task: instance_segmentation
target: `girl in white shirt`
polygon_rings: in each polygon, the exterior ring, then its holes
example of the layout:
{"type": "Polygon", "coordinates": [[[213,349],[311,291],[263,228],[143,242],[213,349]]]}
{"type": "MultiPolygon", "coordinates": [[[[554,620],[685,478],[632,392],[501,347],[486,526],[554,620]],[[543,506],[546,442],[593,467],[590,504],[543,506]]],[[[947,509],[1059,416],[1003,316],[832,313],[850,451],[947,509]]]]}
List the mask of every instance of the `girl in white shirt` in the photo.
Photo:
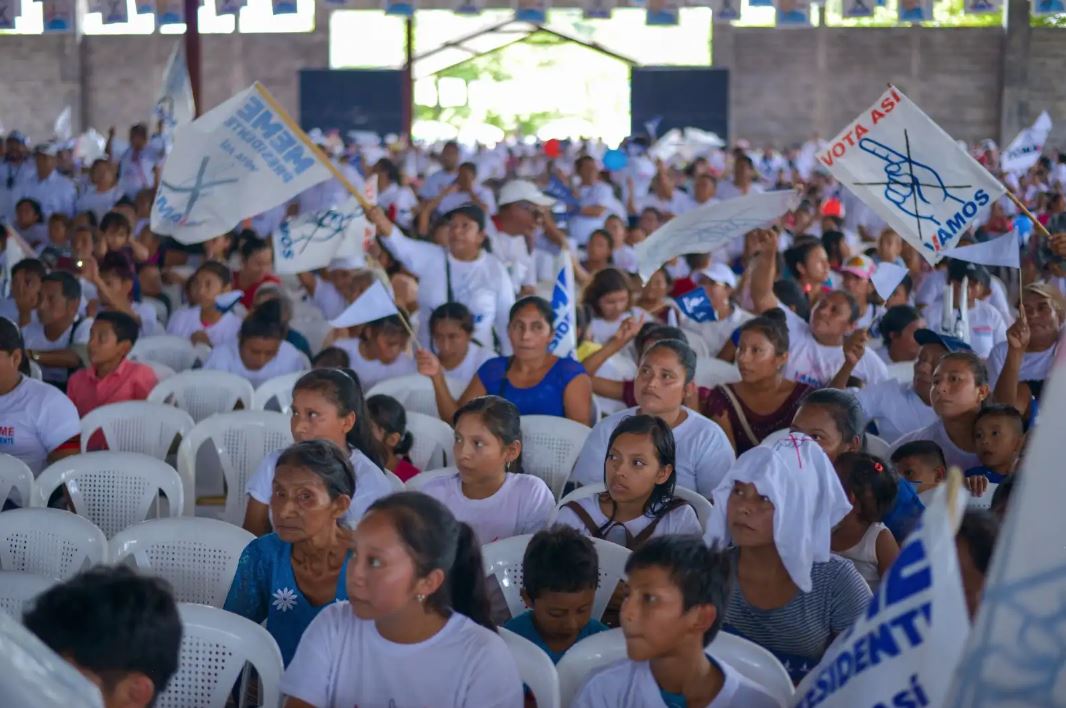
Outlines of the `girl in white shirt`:
{"type": "Polygon", "coordinates": [[[338,602],[324,609],[307,628],[280,684],[288,708],[344,706],[448,706],[452,708],[519,708],[523,701],[522,681],[509,651],[490,618],[481,554],[473,529],[456,519],[439,501],[415,492],[401,492],[375,502],[355,531],[347,568],[347,602],[338,602]]]}
{"type": "Polygon", "coordinates": [[[167,334],[189,338],[193,344],[206,344],[216,348],[234,342],[241,326],[241,319],[231,311],[221,311],[216,304],[216,298],[231,289],[232,274],[226,266],[213,260],[202,264],[194,273],[187,286],[190,305],[173,312],[167,324],[167,334]]]}
{"type": "MultiPolygon", "coordinates": [[[[391,487],[382,470],[380,447],[374,440],[362,390],[355,374],[348,369],[316,369],[301,377],[294,386],[290,428],[295,442],[311,440],[327,440],[348,451],[355,473],[355,492],[342,523],[352,529],[373,501],[390,493],[391,487]]],[[[246,491],[249,497],[243,527],[259,537],[270,532],[272,523],[269,514],[272,486],[276,466],[281,450],[268,454],[248,481],[246,491]]]]}
{"type": "Polygon", "coordinates": [[[647,317],[647,313],[633,306],[629,279],[621,272],[614,268],[606,268],[596,272],[584,291],[583,302],[591,308],[594,316],[590,322],[586,336],[592,342],[604,344],[612,337],[627,317],[633,316],[639,319],[647,317]]]}
{"type": "Polygon", "coordinates": [[[831,532],[831,551],[851,561],[875,593],[881,578],[899,555],[899,547],[892,533],[882,521],[892,509],[897,496],[897,478],[886,462],[866,453],[844,453],[833,462],[852,509],[831,532]]]}
{"type": "Polygon", "coordinates": [[[482,544],[523,534],[535,533],[546,526],[554,510],[554,497],[544,481],[537,477],[521,473],[521,456],[522,444],[519,412],[514,404],[498,396],[482,396],[472,400],[458,410],[454,416],[455,440],[453,452],[457,469],[455,473],[435,479],[422,487],[423,492],[439,500],[461,521],[471,525],[482,544]]]}
{"type": "Polygon", "coordinates": [[[348,338],[335,341],[334,345],[348,353],[351,367],[358,375],[363,386],[368,390],[378,383],[385,380],[416,373],[417,370],[413,356],[406,352],[410,337],[408,328],[401,319],[402,315],[391,315],[366,324],[362,329],[358,338],[348,338]]]}
{"type": "Polygon", "coordinates": [[[446,376],[462,384],[462,389],[465,390],[481,365],[493,357],[493,352],[473,340],[474,326],[474,318],[469,309],[461,303],[448,302],[435,309],[430,317],[431,349],[438,358],[446,376]]]}
{"type": "Polygon", "coordinates": [[[662,419],[648,415],[636,415],[624,419],[612,432],[603,465],[604,492],[567,503],[559,512],[556,521],[596,538],[606,539],[633,550],[652,537],[673,534],[701,534],[703,530],[692,507],[673,495],[677,477],[675,466],[676,449],[673,432],[662,419]]]}
{"type": "Polygon", "coordinates": [[[285,340],[286,330],[280,319],[280,303],[273,300],[264,303],[249,314],[240,327],[237,342],[215,348],[205,362],[203,368],[231,372],[246,379],[256,387],[270,379],[285,374],[310,369],[310,362],[306,356],[285,340]]]}

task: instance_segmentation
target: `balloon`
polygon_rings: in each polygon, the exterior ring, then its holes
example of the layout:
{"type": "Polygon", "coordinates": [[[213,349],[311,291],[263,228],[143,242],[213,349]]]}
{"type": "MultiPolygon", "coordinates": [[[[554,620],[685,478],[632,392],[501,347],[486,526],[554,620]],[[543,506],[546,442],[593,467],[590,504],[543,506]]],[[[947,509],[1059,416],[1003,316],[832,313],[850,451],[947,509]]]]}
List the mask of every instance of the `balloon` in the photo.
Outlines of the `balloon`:
{"type": "Polygon", "coordinates": [[[545,142],[543,148],[546,156],[553,159],[558,158],[561,154],[561,145],[559,140],[553,138],[545,142]]]}
{"type": "Polygon", "coordinates": [[[616,171],[624,169],[628,163],[628,156],[623,152],[617,149],[613,149],[607,151],[604,155],[603,160],[603,164],[606,169],[610,171],[616,171]]]}

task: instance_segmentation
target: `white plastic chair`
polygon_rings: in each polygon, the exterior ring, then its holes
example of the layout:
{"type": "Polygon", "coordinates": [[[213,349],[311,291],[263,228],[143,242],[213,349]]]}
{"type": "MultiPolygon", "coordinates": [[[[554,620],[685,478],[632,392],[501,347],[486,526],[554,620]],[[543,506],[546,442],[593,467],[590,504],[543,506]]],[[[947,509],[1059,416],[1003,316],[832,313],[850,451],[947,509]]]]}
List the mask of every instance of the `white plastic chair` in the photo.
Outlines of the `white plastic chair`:
{"type": "Polygon", "coordinates": [[[195,602],[221,608],[229,591],[242,552],[256,537],[239,526],[208,518],[181,517],[146,521],[117,533],[109,544],[111,563],[126,563],[140,570],[166,579],[173,588],[175,599],[180,602],[195,602]]]}
{"type": "Polygon", "coordinates": [[[267,454],[288,447],[293,441],[288,417],[279,413],[264,411],[240,411],[215,415],[197,424],[183,440],[178,450],[177,466],[185,491],[185,515],[193,516],[195,511],[196,493],[197,453],[203,445],[209,443],[217,453],[227,491],[223,519],[241,526],[247,501],[245,492],[248,479],[267,454]]]}
{"type": "Polygon", "coordinates": [[[268,380],[263,383],[254,391],[251,404],[252,410],[271,410],[266,407],[272,400],[277,402],[277,410],[287,415],[291,412],[294,385],[300,378],[308,373],[307,371],[300,371],[279,376],[268,380]]]}
{"type": "Polygon", "coordinates": [[[250,409],[254,393],[254,389],[250,382],[239,376],[226,372],[210,370],[195,370],[182,372],[158,383],[146,399],[150,402],[173,405],[189,413],[195,422],[199,423],[214,414],[232,412],[239,402],[244,409],[250,409]]]}
{"type": "Polygon", "coordinates": [[[448,467],[446,468],[423,471],[408,480],[405,484],[406,491],[421,491],[424,485],[433,480],[442,477],[453,475],[458,471],[455,467],[448,467]]]}
{"type": "Polygon", "coordinates": [[[528,640],[500,626],[498,633],[507,645],[523,682],[531,691],[536,701],[537,708],[560,708],[561,702],[558,676],[554,664],[545,652],[528,640]]]}
{"type": "Polygon", "coordinates": [[[108,553],[107,540],[102,530],[86,518],[58,509],[27,508],[0,512],[0,569],[33,573],[63,581],[90,567],[107,561],[108,553]]]}
{"type": "Polygon", "coordinates": [[[741,378],[739,371],[735,365],[715,358],[707,357],[698,357],[695,378],[696,385],[711,389],[722,384],[739,382],[741,378]]]}
{"type": "MultiPolygon", "coordinates": [[[[783,705],[790,705],[794,690],[787,672],[777,659],[767,649],[735,635],[720,631],[709,646],[712,655],[730,665],[741,674],[766,690],[783,705]]],[[[561,699],[564,706],[571,705],[590,673],[596,670],[627,658],[625,639],[621,627],[593,635],[579,642],[569,649],[556,667],[559,680],[561,699]]]]}
{"type": "Polygon", "coordinates": [[[143,401],[127,401],[99,407],[88,413],[81,421],[81,451],[86,452],[91,436],[99,429],[102,433],[110,451],[136,452],[165,460],[177,437],[184,438],[195,424],[191,416],[183,410],[159,403],[143,401]]]}
{"type": "Polygon", "coordinates": [[[891,452],[891,446],[883,439],[876,435],[867,432],[865,435],[864,451],[869,454],[877,457],[886,462],[890,460],[891,452]]]}
{"type": "MultiPolygon", "coordinates": [[[[710,501],[695,491],[675,485],[674,496],[687,502],[693,507],[701,527],[706,527],[707,520],[713,511],[713,506],[710,501]]],[[[582,486],[572,491],[559,500],[556,509],[556,516],[566,503],[603,493],[606,489],[602,483],[597,483],[582,486]]]]}
{"type": "MultiPolygon", "coordinates": [[[[502,591],[511,615],[516,616],[527,609],[521,597],[522,581],[522,562],[525,550],[533,535],[525,534],[482,545],[482,554],[486,576],[495,576],[502,591]]],[[[618,584],[625,576],[625,564],[631,552],[623,546],[598,539],[591,539],[595,547],[599,561],[599,573],[600,579],[594,602],[592,616],[597,619],[602,616],[618,584]]]]}
{"type": "Polygon", "coordinates": [[[157,298],[149,296],[143,296],[142,302],[149,304],[154,308],[159,326],[160,330],[165,330],[169,317],[169,311],[165,302],[157,298]]]}
{"type": "Polygon", "coordinates": [[[183,372],[202,362],[202,353],[197,350],[188,338],[174,335],[158,335],[138,338],[129,355],[130,359],[137,361],[155,361],[166,365],[177,372],[183,372]]]}
{"type": "Polygon", "coordinates": [[[391,487],[393,492],[400,492],[406,489],[405,483],[394,473],[386,469],[383,469],[385,476],[391,487]]]}
{"type": "Polygon", "coordinates": [[[991,507],[993,495],[1000,484],[989,482],[981,496],[975,496],[971,493],[967,500],[967,509],[982,510],[989,510],[991,507]]]}
{"type": "Polygon", "coordinates": [[[85,453],[61,459],[43,470],[35,482],[31,502],[33,506],[44,507],[55,490],[65,485],[75,512],[94,522],[109,539],[120,531],[145,519],[154,506],[157,515],[162,511],[158,502],[160,491],[166,496],[168,504],[167,515],[176,517],[182,513],[184,497],[180,476],[172,467],[159,459],[138,453],[109,451],[85,453]]]}
{"type": "MultiPolygon", "coordinates": [[[[308,342],[312,356],[318,354],[323,348],[323,342],[333,329],[327,320],[323,319],[320,312],[318,318],[300,317],[294,316],[290,321],[289,326],[304,336],[308,342]]],[[[316,306],[315,311],[319,312],[316,306]]]]}
{"type": "Polygon", "coordinates": [[[31,470],[22,460],[7,454],[0,454],[0,509],[2,509],[9,498],[17,498],[19,504],[25,506],[29,505],[31,490],[34,478],[31,470]]]}
{"type": "MultiPolygon", "coordinates": [[[[379,382],[366,393],[367,398],[374,395],[387,395],[397,400],[409,414],[413,412],[422,414],[435,418],[440,418],[432,383],[430,379],[419,374],[413,374],[389,379],[379,382]]],[[[446,386],[453,397],[458,401],[465,389],[464,383],[446,376],[446,386]]]]}
{"type": "Polygon", "coordinates": [[[0,611],[20,622],[22,614],[34,598],[55,584],[55,580],[48,577],[31,573],[16,571],[0,571],[0,611]]]}
{"type": "Polygon", "coordinates": [[[591,428],[566,418],[538,415],[526,415],[521,417],[522,446],[522,467],[525,472],[538,476],[546,482],[557,500],[561,495],[591,428]]]}
{"type": "Polygon", "coordinates": [[[162,381],[175,375],[177,372],[173,369],[165,364],[153,361],[144,361],[143,363],[153,369],[156,375],[157,382],[162,381]]]}
{"type": "Polygon", "coordinates": [[[409,454],[412,464],[422,470],[439,468],[445,465],[454,445],[454,432],[451,427],[437,417],[411,411],[406,413],[407,421],[407,428],[413,438],[413,444],[409,454]]]}
{"type": "Polygon", "coordinates": [[[282,655],[275,640],[265,628],[241,616],[210,606],[181,602],[178,607],[183,626],[178,672],[171,678],[166,690],[157,697],[157,708],[224,708],[236,682],[243,677],[239,695],[245,696],[243,682],[249,677],[244,667],[249,663],[255,670],[261,683],[259,697],[262,707],[278,708],[281,700],[280,680],[283,669],[282,655]]]}
{"type": "Polygon", "coordinates": [[[902,383],[910,383],[913,379],[914,365],[915,361],[907,361],[903,362],[894,362],[887,365],[888,373],[890,377],[902,383]]]}
{"type": "Polygon", "coordinates": [[[39,364],[31,360],[29,363],[30,374],[31,378],[38,380],[43,380],[43,372],[39,364]]]}

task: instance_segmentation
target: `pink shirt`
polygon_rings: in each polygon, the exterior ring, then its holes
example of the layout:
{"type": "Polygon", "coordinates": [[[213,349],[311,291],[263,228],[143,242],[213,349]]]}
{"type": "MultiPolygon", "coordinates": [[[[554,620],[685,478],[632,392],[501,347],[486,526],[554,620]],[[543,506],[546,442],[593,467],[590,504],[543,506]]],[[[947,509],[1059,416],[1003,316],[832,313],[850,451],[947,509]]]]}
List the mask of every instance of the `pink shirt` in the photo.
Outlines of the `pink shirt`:
{"type": "Polygon", "coordinates": [[[157,382],[156,374],[150,366],[125,359],[114,371],[101,379],[97,375],[94,367],[89,367],[78,370],[68,380],[67,394],[82,417],[98,407],[108,404],[132,400],[145,400],[157,382]]]}

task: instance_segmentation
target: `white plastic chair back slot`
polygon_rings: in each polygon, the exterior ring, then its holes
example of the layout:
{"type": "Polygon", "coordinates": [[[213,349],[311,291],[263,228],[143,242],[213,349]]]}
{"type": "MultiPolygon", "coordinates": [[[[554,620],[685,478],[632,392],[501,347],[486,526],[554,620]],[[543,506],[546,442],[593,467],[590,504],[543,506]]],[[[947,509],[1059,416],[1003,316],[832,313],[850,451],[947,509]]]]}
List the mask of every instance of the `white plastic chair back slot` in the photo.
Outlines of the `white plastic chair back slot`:
{"type": "Polygon", "coordinates": [[[408,411],[407,416],[407,428],[413,438],[413,444],[409,454],[412,464],[423,470],[440,468],[446,464],[452,453],[454,442],[454,432],[449,425],[434,416],[408,411]]]}
{"type": "MultiPolygon", "coordinates": [[[[674,496],[685,501],[691,505],[696,514],[701,527],[705,527],[708,519],[713,511],[713,506],[710,501],[695,491],[675,485],[674,496]]],[[[575,501],[605,492],[607,488],[601,483],[596,483],[579,487],[563,497],[556,506],[556,518],[563,507],[570,502],[575,501]]]]}
{"type": "Polygon", "coordinates": [[[192,417],[183,410],[162,404],[143,401],[128,401],[98,407],[81,419],[81,449],[85,452],[93,433],[100,429],[106,441],[110,451],[135,452],[165,459],[177,437],[183,438],[195,426],[192,417]]]}
{"type": "Polygon", "coordinates": [[[695,379],[696,385],[711,389],[722,384],[739,382],[741,378],[739,371],[733,364],[712,357],[698,357],[695,379]]]}
{"type": "Polygon", "coordinates": [[[554,416],[527,415],[521,417],[522,447],[522,465],[525,472],[539,477],[546,482],[556,499],[560,498],[587,437],[591,431],[589,427],[568,419],[554,416]]]}
{"type": "Polygon", "coordinates": [[[75,512],[93,521],[109,539],[120,531],[145,519],[154,506],[160,512],[159,493],[166,495],[170,517],[182,514],[184,495],[181,479],[174,469],[161,460],[137,453],[119,452],[90,452],[62,459],[46,468],[36,480],[32,502],[34,506],[45,507],[54,491],[65,484],[75,512]]]}
{"type": "Polygon", "coordinates": [[[250,382],[239,376],[226,372],[210,370],[196,370],[183,372],[158,383],[146,399],[150,402],[173,405],[187,412],[198,423],[215,414],[233,411],[239,402],[244,409],[250,409],[254,391],[250,382]]]}
{"type": "Polygon", "coordinates": [[[43,508],[27,508],[0,512],[0,570],[28,572],[49,577],[59,581],[65,580],[95,565],[107,562],[108,556],[107,540],[103,531],[86,518],[63,510],[43,508]]]}
{"type": "Polygon", "coordinates": [[[0,454],[0,510],[9,499],[13,499],[19,504],[25,506],[29,504],[32,485],[34,477],[30,469],[22,460],[7,454],[0,454]]]}
{"type": "Polygon", "coordinates": [[[154,361],[165,365],[177,372],[183,372],[194,367],[198,363],[202,363],[201,355],[188,338],[172,335],[158,335],[139,338],[131,350],[129,357],[136,361],[154,361]]]}
{"type": "Polygon", "coordinates": [[[254,391],[251,404],[252,410],[276,410],[287,415],[291,412],[291,408],[293,397],[293,389],[296,382],[308,372],[300,371],[279,376],[264,382],[254,391]],[[272,401],[276,404],[276,408],[267,408],[272,401]]]}
{"type": "Polygon", "coordinates": [[[34,598],[52,586],[55,582],[52,578],[27,572],[0,570],[0,612],[20,621],[23,613],[34,598]]]}
{"type": "Polygon", "coordinates": [[[111,563],[126,563],[140,570],[166,579],[172,586],[176,600],[180,602],[193,602],[221,608],[229,591],[242,552],[256,537],[242,528],[222,521],[206,518],[182,517],[146,521],[119,532],[109,543],[111,563]]]}
{"type": "Polygon", "coordinates": [[[528,640],[500,626],[498,631],[511,653],[523,682],[531,691],[536,701],[537,708],[560,708],[559,682],[554,664],[545,652],[528,640]]]}
{"type": "MultiPolygon", "coordinates": [[[[397,400],[408,413],[418,413],[439,419],[439,411],[437,406],[432,383],[430,379],[419,374],[413,374],[389,379],[379,382],[366,393],[367,398],[373,395],[387,395],[397,400]]],[[[463,383],[452,378],[445,377],[446,385],[453,398],[457,400],[461,397],[465,387],[463,383]]]]}

